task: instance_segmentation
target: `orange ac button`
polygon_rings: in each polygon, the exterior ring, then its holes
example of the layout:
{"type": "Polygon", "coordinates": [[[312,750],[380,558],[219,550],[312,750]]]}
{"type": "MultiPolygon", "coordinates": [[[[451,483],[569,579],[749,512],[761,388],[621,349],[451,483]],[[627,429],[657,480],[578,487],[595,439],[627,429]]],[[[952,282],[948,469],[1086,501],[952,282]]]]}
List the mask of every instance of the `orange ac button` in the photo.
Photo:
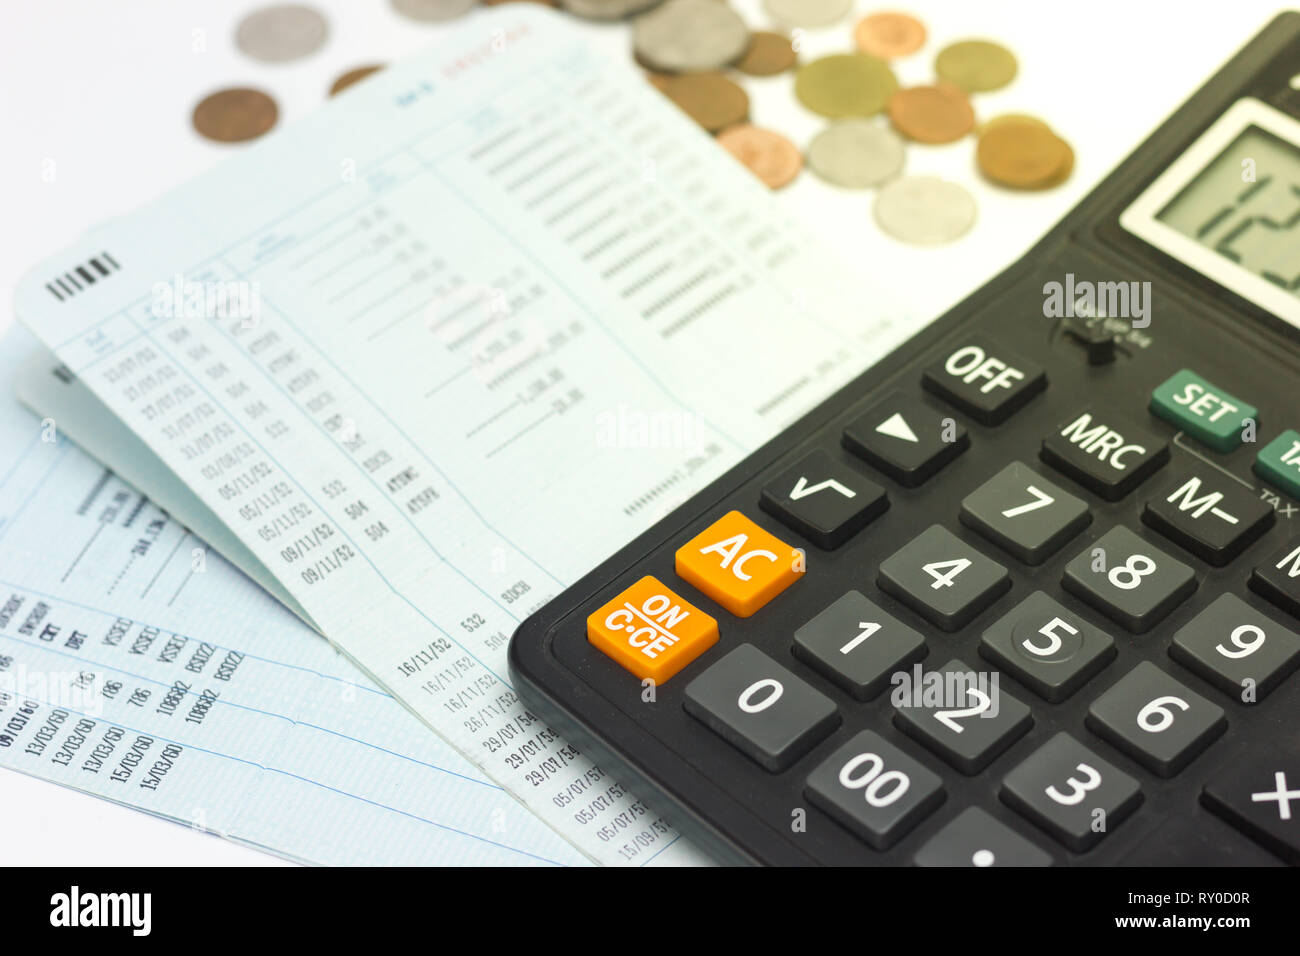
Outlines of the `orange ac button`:
{"type": "Polygon", "coordinates": [[[665,682],[719,640],[717,621],[674,593],[653,576],[645,576],[587,618],[588,641],[641,680],[650,679],[657,685],[665,682]]]}
{"type": "Polygon", "coordinates": [[[796,581],[804,571],[805,555],[764,530],[738,511],[732,511],[722,517],[676,552],[676,573],[739,618],[749,617],[796,581]]]}

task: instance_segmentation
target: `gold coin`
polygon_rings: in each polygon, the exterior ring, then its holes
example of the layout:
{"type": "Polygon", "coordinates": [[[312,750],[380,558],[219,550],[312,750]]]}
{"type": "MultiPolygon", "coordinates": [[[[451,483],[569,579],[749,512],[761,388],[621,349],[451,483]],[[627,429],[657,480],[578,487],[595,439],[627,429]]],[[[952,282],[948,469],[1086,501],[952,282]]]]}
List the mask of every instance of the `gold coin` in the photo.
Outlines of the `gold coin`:
{"type": "Polygon", "coordinates": [[[894,12],[883,12],[868,16],[859,22],[855,29],[855,42],[862,52],[886,59],[901,57],[917,51],[924,45],[927,35],[926,29],[920,21],[910,15],[894,12]]]}
{"type": "Polygon", "coordinates": [[[731,80],[718,73],[690,73],[664,78],[660,90],[689,116],[707,131],[714,133],[748,119],[749,99],[744,90],[731,80]]]}
{"type": "Polygon", "coordinates": [[[897,82],[891,69],[885,61],[868,53],[827,55],[804,66],[797,72],[795,89],[798,99],[811,111],[830,118],[873,115],[881,111],[897,88],[897,82]]]}
{"type": "Polygon", "coordinates": [[[358,82],[383,68],[382,65],[368,65],[348,71],[339,76],[331,86],[329,93],[331,97],[336,95],[358,82]]]}
{"type": "Polygon", "coordinates": [[[803,165],[803,157],[797,146],[787,138],[775,132],[747,124],[741,124],[725,130],[718,135],[718,142],[757,176],[765,185],[774,190],[784,187],[796,178],[803,165]]]}
{"type": "Polygon", "coordinates": [[[1015,78],[1018,69],[1015,57],[1009,50],[999,44],[983,40],[966,40],[949,45],[938,53],[935,63],[935,70],[940,79],[952,83],[969,92],[983,92],[997,89],[1007,85],[1015,78]]]}
{"type": "Polygon", "coordinates": [[[790,39],[783,35],[771,32],[755,32],[748,50],[736,65],[737,70],[752,76],[768,76],[781,73],[793,67],[798,60],[790,39]]]}
{"type": "Polygon", "coordinates": [[[245,88],[229,88],[212,93],[197,104],[193,110],[192,122],[197,132],[208,139],[219,142],[240,142],[253,139],[265,133],[275,125],[278,117],[278,107],[273,99],[261,91],[245,88]]]}
{"type": "Polygon", "coordinates": [[[956,141],[971,132],[975,124],[974,113],[967,95],[958,87],[945,83],[930,86],[922,86],[899,90],[891,98],[888,104],[888,114],[892,124],[899,133],[917,142],[939,144],[956,141]]]}
{"type": "Polygon", "coordinates": [[[1074,160],[1073,149],[1043,122],[1031,117],[1007,116],[987,123],[980,136],[976,152],[977,163],[982,173],[996,183],[1013,188],[1031,190],[1048,188],[1064,181],[1072,171],[1074,160]]]}

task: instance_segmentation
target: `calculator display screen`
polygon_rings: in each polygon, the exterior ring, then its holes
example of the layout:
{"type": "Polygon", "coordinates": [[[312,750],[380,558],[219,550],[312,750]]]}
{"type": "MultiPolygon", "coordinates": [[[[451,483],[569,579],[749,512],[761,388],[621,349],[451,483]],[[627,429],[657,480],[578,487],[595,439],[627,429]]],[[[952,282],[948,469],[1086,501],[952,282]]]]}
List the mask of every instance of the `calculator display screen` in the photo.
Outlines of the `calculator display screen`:
{"type": "Polygon", "coordinates": [[[1155,217],[1228,260],[1293,294],[1300,293],[1300,148],[1254,125],[1246,129],[1168,204],[1155,217]]]}
{"type": "Polygon", "coordinates": [[[1225,112],[1146,189],[1119,217],[1122,226],[1186,265],[1286,321],[1300,328],[1300,122],[1256,99],[1242,99],[1225,112]]]}

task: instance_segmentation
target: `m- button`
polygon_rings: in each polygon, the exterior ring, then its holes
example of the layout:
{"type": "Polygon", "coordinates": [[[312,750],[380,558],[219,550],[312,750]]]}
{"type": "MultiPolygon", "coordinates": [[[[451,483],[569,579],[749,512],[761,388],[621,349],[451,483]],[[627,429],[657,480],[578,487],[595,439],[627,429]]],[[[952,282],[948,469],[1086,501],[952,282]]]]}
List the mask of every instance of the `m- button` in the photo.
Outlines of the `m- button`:
{"type": "Polygon", "coordinates": [[[675,557],[676,573],[737,617],[749,617],[796,581],[802,574],[805,558],[804,554],[764,530],[737,510],[723,516],[677,551],[675,557]]]}
{"type": "Polygon", "coordinates": [[[1046,388],[1047,378],[1042,367],[982,337],[975,336],[965,340],[940,361],[929,367],[923,373],[923,388],[941,397],[982,424],[998,425],[1046,388]]]}
{"type": "Polygon", "coordinates": [[[677,595],[652,576],[645,576],[587,618],[588,641],[638,678],[662,684],[719,640],[717,621],[677,595]]]}

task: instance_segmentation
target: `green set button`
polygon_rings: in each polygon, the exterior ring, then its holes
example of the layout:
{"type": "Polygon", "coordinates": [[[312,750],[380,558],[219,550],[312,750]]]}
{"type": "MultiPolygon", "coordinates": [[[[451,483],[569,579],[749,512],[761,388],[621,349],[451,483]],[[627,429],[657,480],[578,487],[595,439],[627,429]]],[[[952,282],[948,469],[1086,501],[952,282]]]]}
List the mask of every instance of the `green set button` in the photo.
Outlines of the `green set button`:
{"type": "Polygon", "coordinates": [[[1286,430],[1258,453],[1254,468],[1255,472],[1265,480],[1277,486],[1293,497],[1300,498],[1300,433],[1295,430],[1286,430]]]}
{"type": "Polygon", "coordinates": [[[1218,388],[1189,369],[1183,369],[1155,389],[1152,395],[1150,409],[1157,416],[1171,423],[1215,451],[1230,452],[1241,444],[1244,422],[1248,419],[1258,420],[1258,409],[1218,388]]]}

